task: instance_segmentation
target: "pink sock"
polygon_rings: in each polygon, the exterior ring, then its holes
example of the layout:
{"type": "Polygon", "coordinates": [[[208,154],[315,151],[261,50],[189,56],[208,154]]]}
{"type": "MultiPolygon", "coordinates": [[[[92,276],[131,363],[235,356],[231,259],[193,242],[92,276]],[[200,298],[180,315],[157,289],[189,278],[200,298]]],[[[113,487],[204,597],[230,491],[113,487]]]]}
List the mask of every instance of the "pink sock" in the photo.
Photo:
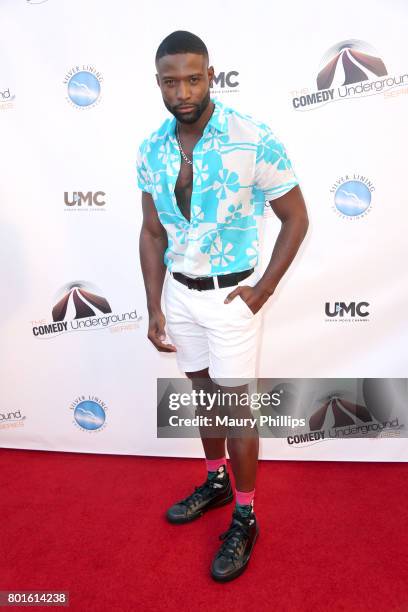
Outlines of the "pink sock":
{"type": "Polygon", "coordinates": [[[239,505],[249,505],[253,502],[254,498],[255,488],[251,491],[247,492],[243,492],[239,491],[237,489],[235,490],[236,496],[236,504],[239,505]]]}
{"type": "Polygon", "coordinates": [[[206,463],[207,471],[210,472],[215,472],[222,465],[226,467],[227,463],[226,461],[226,457],[225,456],[217,459],[205,459],[206,463]]]}

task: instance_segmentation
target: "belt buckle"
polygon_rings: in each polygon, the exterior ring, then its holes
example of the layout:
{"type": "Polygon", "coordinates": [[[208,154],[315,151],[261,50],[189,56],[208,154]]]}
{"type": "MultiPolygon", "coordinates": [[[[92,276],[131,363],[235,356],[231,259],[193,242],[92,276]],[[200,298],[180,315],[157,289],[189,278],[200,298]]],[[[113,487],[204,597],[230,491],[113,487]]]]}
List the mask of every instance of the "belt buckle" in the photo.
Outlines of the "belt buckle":
{"type": "Polygon", "coordinates": [[[201,277],[197,277],[199,278],[194,279],[194,281],[196,284],[196,290],[201,291],[203,290],[200,285],[201,277]]]}
{"type": "Polygon", "coordinates": [[[208,278],[206,277],[197,277],[189,280],[192,286],[188,287],[191,289],[194,289],[199,291],[203,291],[204,289],[200,286],[201,280],[208,278]]]}

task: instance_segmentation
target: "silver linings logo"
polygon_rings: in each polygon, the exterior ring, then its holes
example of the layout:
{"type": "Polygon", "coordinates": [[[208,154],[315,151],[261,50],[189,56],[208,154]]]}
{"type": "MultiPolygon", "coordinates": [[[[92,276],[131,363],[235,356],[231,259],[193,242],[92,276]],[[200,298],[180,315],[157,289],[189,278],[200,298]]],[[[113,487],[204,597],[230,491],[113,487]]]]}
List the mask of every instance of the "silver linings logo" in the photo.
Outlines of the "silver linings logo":
{"type": "Polygon", "coordinates": [[[332,205],[332,209],[340,218],[352,221],[359,220],[367,216],[372,209],[372,194],[375,190],[372,180],[365,176],[357,173],[354,173],[349,175],[345,175],[337,179],[330,188],[330,192],[333,196],[332,205]]]}
{"type": "Polygon", "coordinates": [[[66,99],[75,109],[86,110],[95,107],[101,101],[101,85],[103,81],[103,76],[93,65],[83,64],[85,65],[72,67],[66,74],[63,83],[66,89],[66,99]]]}
{"type": "Polygon", "coordinates": [[[106,426],[106,420],[108,407],[107,404],[98,397],[94,395],[84,395],[76,397],[69,407],[73,414],[73,423],[77,429],[83,432],[90,433],[100,433],[106,426]]]}

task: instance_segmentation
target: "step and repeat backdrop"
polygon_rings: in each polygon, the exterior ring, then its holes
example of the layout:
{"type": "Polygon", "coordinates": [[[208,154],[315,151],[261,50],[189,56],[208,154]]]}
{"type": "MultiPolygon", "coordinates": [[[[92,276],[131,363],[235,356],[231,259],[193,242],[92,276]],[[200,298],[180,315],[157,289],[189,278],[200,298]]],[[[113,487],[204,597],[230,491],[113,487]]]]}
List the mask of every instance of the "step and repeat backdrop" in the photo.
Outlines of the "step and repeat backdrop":
{"type": "MultiPolygon", "coordinates": [[[[408,371],[407,284],[406,280],[408,201],[405,187],[408,85],[407,6],[402,2],[343,2],[336,7],[320,0],[279,3],[260,0],[208,1],[204,12],[183,0],[134,3],[129,0],[2,0],[0,7],[1,259],[2,268],[0,445],[4,447],[99,453],[202,457],[200,439],[159,438],[157,434],[157,379],[181,377],[173,355],[159,354],[147,339],[147,314],[138,247],[141,218],[141,194],[137,186],[135,162],[138,145],[169,116],[156,83],[154,57],[160,41],[174,29],[192,30],[206,42],[216,77],[211,94],[227,104],[268,123],[287,148],[308,206],[310,230],[294,262],[264,310],[258,357],[258,377],[265,390],[268,378],[287,392],[280,413],[308,416],[303,436],[261,439],[261,457],[268,459],[407,461],[408,442],[404,434],[408,371]]],[[[267,264],[281,225],[266,203],[260,226],[263,269],[267,264]]]]}

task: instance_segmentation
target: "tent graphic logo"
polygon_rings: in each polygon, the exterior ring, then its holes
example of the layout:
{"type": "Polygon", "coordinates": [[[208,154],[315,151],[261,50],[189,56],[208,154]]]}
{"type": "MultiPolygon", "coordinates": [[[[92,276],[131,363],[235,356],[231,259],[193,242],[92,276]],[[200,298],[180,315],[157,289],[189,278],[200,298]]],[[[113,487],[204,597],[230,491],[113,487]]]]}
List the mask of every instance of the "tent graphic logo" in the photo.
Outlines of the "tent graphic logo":
{"type": "Polygon", "coordinates": [[[311,431],[321,430],[326,422],[331,418],[334,422],[334,428],[351,426],[357,424],[357,419],[365,423],[372,422],[372,417],[366,406],[350,402],[338,396],[334,396],[329,399],[316,411],[312,414],[309,420],[309,426],[311,431]]]}
{"type": "Polygon", "coordinates": [[[384,63],[375,50],[363,41],[351,39],[336,44],[327,51],[321,62],[323,66],[319,72],[317,78],[317,87],[319,91],[329,89],[334,84],[345,86],[348,85],[387,75],[387,71],[384,63]]]}
{"type": "Polygon", "coordinates": [[[63,295],[58,301],[52,309],[52,317],[54,322],[59,321],[79,319],[83,318],[96,316],[100,314],[112,313],[111,307],[106,299],[93,291],[88,284],[82,281],[75,281],[66,286],[62,290],[63,295]]]}

